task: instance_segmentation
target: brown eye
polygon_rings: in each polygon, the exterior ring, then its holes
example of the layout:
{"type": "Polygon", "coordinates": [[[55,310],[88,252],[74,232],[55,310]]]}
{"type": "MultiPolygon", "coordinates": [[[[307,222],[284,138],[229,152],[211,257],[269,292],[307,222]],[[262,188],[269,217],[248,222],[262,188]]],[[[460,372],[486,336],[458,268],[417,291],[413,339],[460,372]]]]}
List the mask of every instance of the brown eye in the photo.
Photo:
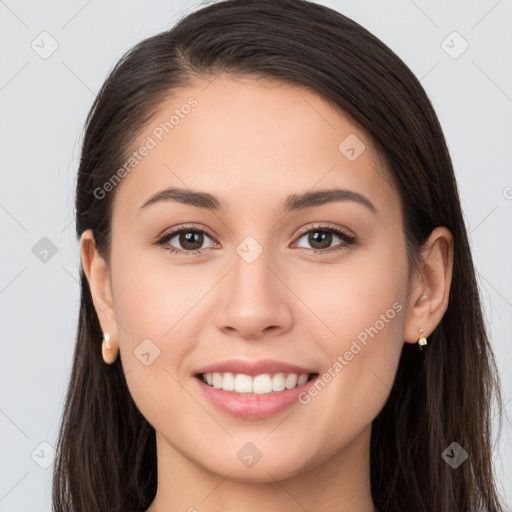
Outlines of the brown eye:
{"type": "Polygon", "coordinates": [[[191,250],[197,250],[202,246],[204,237],[202,232],[193,231],[189,231],[185,232],[178,233],[178,239],[180,244],[184,249],[191,250]]]}
{"type": "Polygon", "coordinates": [[[172,253],[195,254],[200,252],[205,242],[205,238],[211,238],[206,231],[195,228],[180,228],[168,233],[158,240],[156,243],[166,250],[172,253]],[[175,239],[172,244],[170,242],[175,239]]]}
{"type": "Polygon", "coordinates": [[[313,248],[320,249],[324,249],[329,248],[332,242],[333,236],[332,232],[322,231],[310,231],[308,235],[308,242],[313,248]]]}
{"type": "MultiPolygon", "coordinates": [[[[307,237],[307,243],[309,244],[312,251],[318,253],[326,253],[342,249],[355,242],[355,237],[346,233],[340,229],[324,226],[319,226],[304,233],[297,239],[300,240],[307,237]],[[330,245],[338,239],[342,241],[334,246],[330,246],[330,245]]],[[[303,246],[298,246],[300,247],[307,248],[303,246]]]]}

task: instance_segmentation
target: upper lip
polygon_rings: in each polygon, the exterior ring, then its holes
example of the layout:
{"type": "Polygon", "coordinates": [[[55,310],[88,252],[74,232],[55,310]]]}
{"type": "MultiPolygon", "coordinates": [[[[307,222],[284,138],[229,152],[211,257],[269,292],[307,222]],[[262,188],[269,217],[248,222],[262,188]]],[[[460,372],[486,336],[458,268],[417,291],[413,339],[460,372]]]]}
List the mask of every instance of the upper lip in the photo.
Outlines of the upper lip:
{"type": "Polygon", "coordinates": [[[214,373],[216,372],[221,373],[230,372],[236,374],[244,374],[252,376],[263,374],[290,373],[301,375],[306,374],[317,373],[315,370],[309,369],[288,363],[276,360],[266,359],[254,361],[241,359],[232,359],[211,364],[199,369],[194,373],[199,374],[214,373]]]}

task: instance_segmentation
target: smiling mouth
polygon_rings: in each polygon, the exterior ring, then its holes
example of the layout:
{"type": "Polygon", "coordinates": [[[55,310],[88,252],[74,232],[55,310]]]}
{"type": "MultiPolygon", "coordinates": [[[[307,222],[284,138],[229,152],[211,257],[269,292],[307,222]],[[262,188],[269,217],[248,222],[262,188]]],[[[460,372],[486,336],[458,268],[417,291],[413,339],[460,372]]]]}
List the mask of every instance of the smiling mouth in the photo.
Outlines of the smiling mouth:
{"type": "Polygon", "coordinates": [[[271,394],[294,389],[305,384],[318,376],[318,373],[307,373],[301,374],[287,373],[263,374],[252,376],[245,374],[237,374],[230,372],[215,372],[211,373],[199,373],[194,376],[210,387],[221,390],[228,391],[238,394],[253,395],[260,395],[271,394]]]}

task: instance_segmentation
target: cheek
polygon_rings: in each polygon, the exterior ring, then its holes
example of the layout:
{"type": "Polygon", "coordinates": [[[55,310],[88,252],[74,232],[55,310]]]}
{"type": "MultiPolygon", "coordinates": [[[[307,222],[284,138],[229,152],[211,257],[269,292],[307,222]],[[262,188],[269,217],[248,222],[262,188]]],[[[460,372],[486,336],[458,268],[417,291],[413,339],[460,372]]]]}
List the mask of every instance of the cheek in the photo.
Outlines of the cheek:
{"type": "Polygon", "coordinates": [[[304,318],[312,318],[318,328],[318,332],[328,343],[327,348],[337,349],[349,347],[351,340],[356,339],[363,343],[371,339],[383,338],[394,339],[401,336],[407,287],[407,264],[405,254],[390,247],[383,247],[383,250],[366,249],[350,254],[339,263],[328,265],[317,265],[314,269],[309,262],[310,269],[295,269],[298,275],[307,276],[295,280],[294,290],[299,297],[304,298],[304,303],[310,311],[304,318]]]}
{"type": "MultiPolygon", "coordinates": [[[[119,249],[113,268],[112,282],[116,307],[116,317],[127,329],[132,334],[133,342],[140,338],[148,337],[158,342],[165,343],[191,328],[197,328],[197,311],[201,310],[201,300],[214,286],[218,278],[210,266],[181,265],[168,261],[162,249],[152,248],[146,251],[139,252],[136,257],[124,256],[119,249]]],[[[112,255],[113,262],[116,255],[112,255]]]]}
{"type": "MultiPolygon", "coordinates": [[[[150,253],[138,252],[128,249],[129,241],[124,240],[121,245],[118,241],[117,251],[112,253],[112,285],[116,319],[118,324],[120,354],[127,377],[133,384],[141,379],[140,386],[157,389],[169,389],[172,382],[171,374],[181,379],[179,374],[180,364],[189,348],[186,339],[194,339],[189,331],[196,328],[196,323],[191,322],[195,312],[195,308],[206,286],[199,280],[192,281],[183,267],[164,265],[160,261],[149,260],[150,253]]],[[[165,258],[159,258],[165,263],[165,258]]]]}
{"type": "Polygon", "coordinates": [[[166,411],[167,418],[189,406],[187,394],[182,392],[182,387],[190,377],[185,371],[182,362],[187,360],[187,355],[194,349],[204,327],[205,319],[211,318],[205,310],[209,301],[204,300],[219,278],[211,268],[200,269],[199,266],[171,265],[162,254],[158,259],[152,254],[140,254],[135,258],[123,256],[132,252],[118,250],[117,254],[112,255],[113,265],[112,284],[114,295],[115,311],[120,339],[120,355],[131,395],[144,416],[152,423],[166,411]]]}
{"type": "MultiPolygon", "coordinates": [[[[391,389],[404,341],[403,336],[405,321],[407,282],[407,263],[405,253],[400,247],[383,246],[382,250],[361,251],[352,255],[339,265],[328,265],[318,268],[311,277],[312,281],[297,290],[297,295],[307,297],[307,305],[316,315],[305,315],[312,318],[308,328],[324,355],[325,388],[318,386],[319,395],[326,388],[329,401],[344,405],[344,411],[359,411],[361,424],[371,421],[383,405],[391,389]]],[[[342,414],[339,410],[332,415],[342,414]]]]}
{"type": "Polygon", "coordinates": [[[189,376],[184,374],[182,365],[200,337],[201,319],[208,318],[204,311],[201,299],[211,287],[212,276],[203,278],[190,267],[165,265],[145,262],[142,256],[135,261],[119,258],[113,268],[112,278],[116,316],[119,325],[120,347],[120,356],[131,396],[144,417],[158,430],[165,430],[167,424],[181,424],[180,413],[190,407],[190,396],[182,390],[189,376]]]}

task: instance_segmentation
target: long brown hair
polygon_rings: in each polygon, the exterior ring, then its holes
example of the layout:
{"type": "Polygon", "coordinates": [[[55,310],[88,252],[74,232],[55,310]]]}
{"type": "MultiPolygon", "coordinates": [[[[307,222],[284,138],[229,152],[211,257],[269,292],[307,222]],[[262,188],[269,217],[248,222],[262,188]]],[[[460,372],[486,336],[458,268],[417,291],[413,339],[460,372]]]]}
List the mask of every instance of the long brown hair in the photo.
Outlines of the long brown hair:
{"type": "MultiPolygon", "coordinates": [[[[268,77],[311,90],[347,115],[367,133],[384,161],[387,175],[397,187],[401,200],[410,269],[420,262],[420,249],[433,229],[445,225],[454,237],[454,264],[448,309],[421,353],[415,345],[405,344],[389,399],[373,423],[371,442],[371,492],[379,512],[496,511],[501,509],[492,469],[492,405],[496,399],[500,431],[502,401],[499,376],[482,315],[482,307],[452,164],[440,124],[426,93],[415,76],[392,50],[356,22],[325,6],[302,0],[227,0],[205,6],[180,20],[176,27],[142,41],[124,55],[110,73],[97,96],[87,117],[76,189],[76,230],[78,239],[85,230],[92,229],[98,251],[109,261],[111,209],[115,190],[100,199],[95,192],[125,163],[137,136],[175,88],[187,86],[194,77],[212,78],[221,72],[250,77],[268,77]],[[470,455],[457,469],[444,462],[441,453],[455,441],[470,455]]],[[[79,322],[71,375],[62,420],[53,477],[53,507],[55,511],[106,512],[144,511],[155,497],[157,482],[155,431],[138,410],[128,390],[120,359],[110,366],[103,362],[100,349],[102,334],[87,281],[82,268],[79,322]]]]}

